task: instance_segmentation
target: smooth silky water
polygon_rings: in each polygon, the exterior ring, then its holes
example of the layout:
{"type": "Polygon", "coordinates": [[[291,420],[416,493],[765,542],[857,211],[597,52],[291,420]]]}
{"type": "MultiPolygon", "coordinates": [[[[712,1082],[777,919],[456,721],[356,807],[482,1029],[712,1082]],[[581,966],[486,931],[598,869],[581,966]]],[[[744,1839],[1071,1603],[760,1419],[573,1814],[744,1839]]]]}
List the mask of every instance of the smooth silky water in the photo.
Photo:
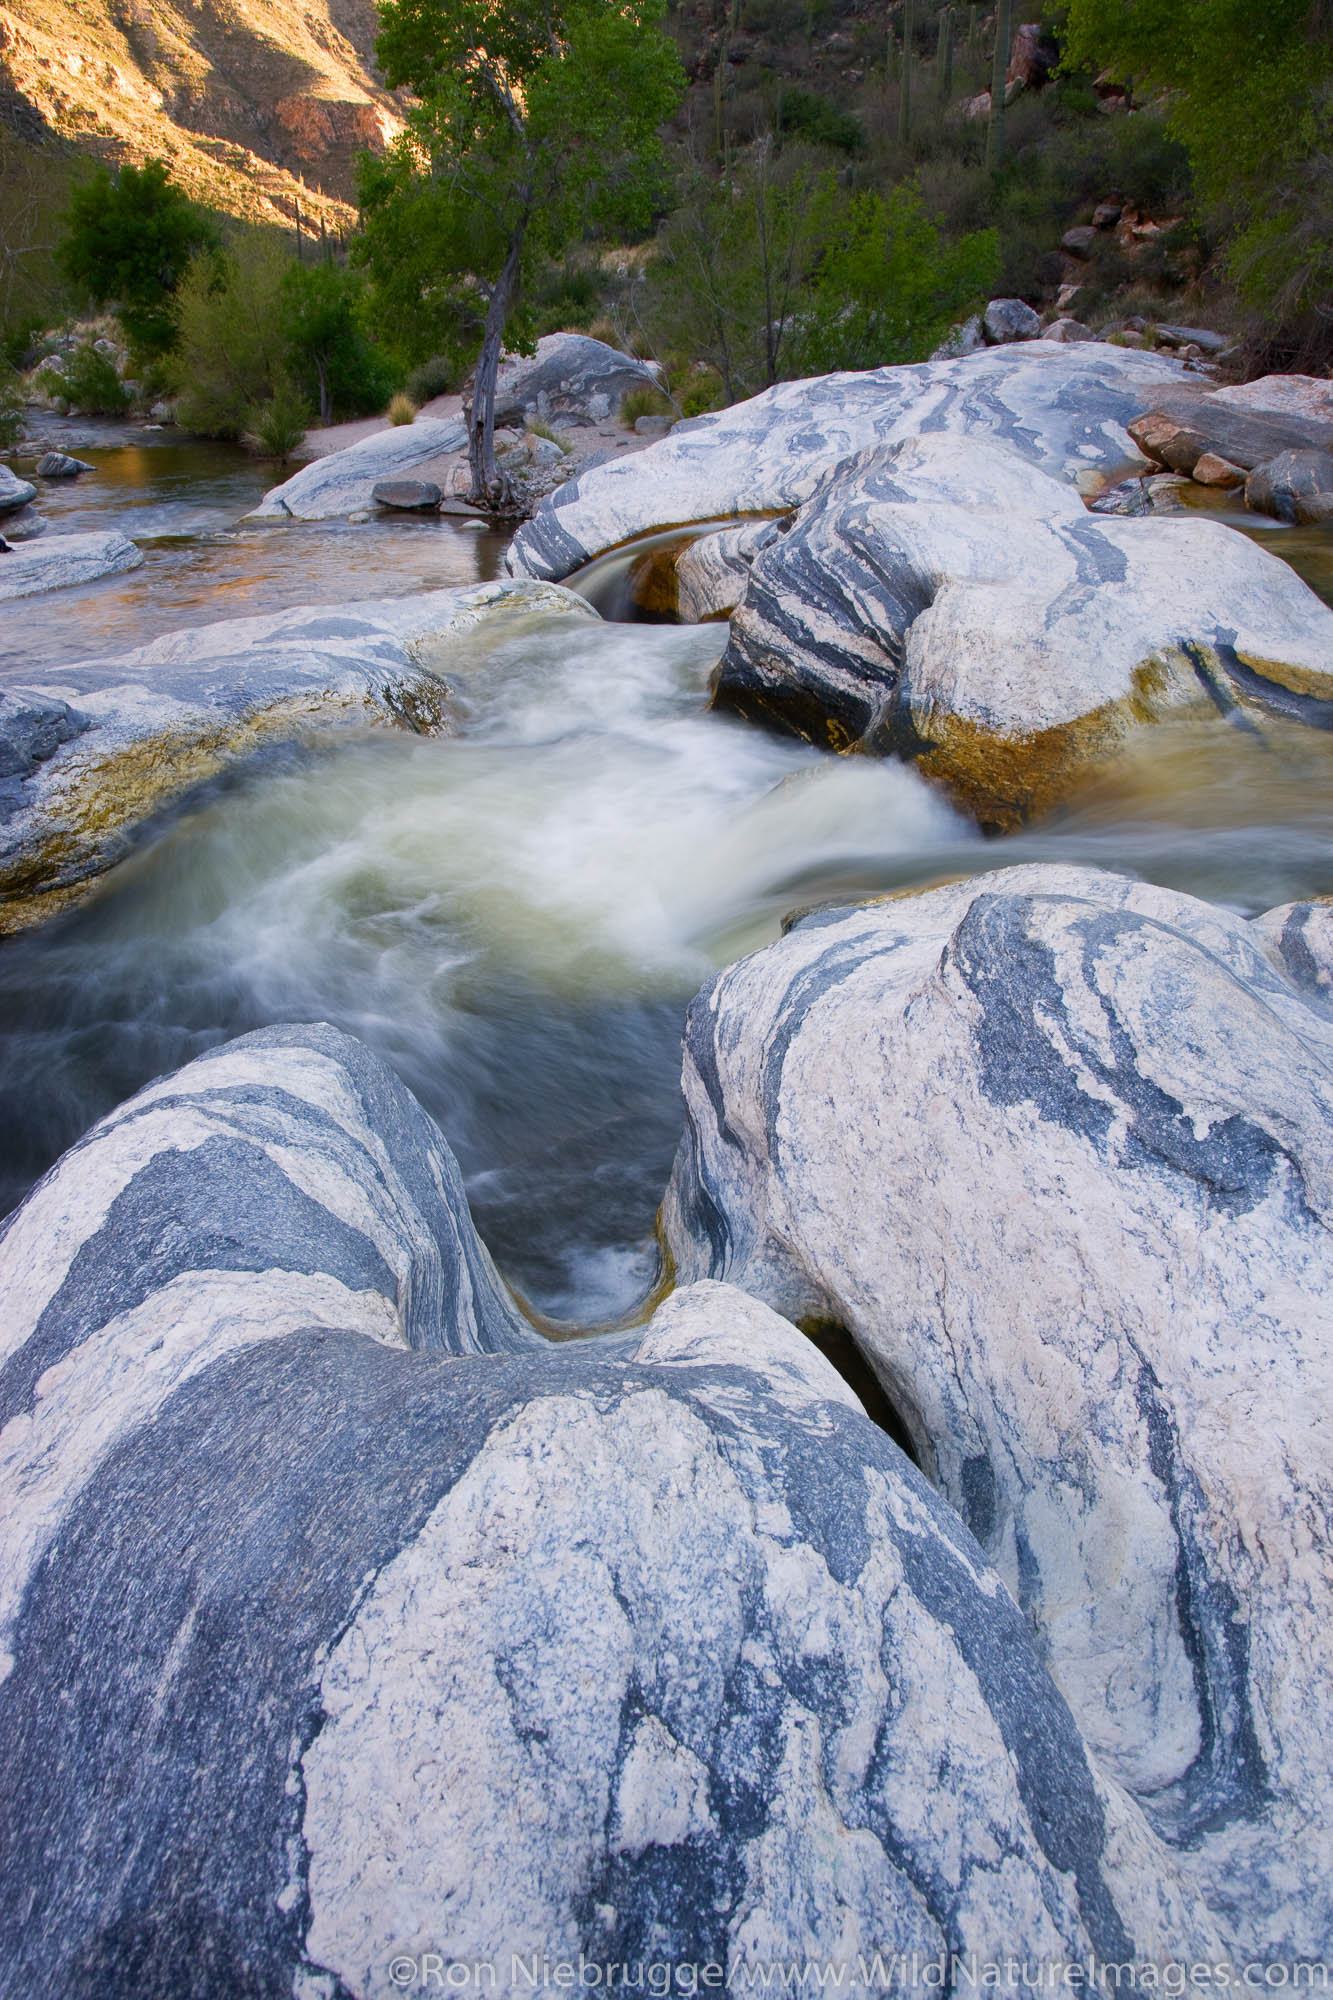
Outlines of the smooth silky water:
{"type": "MultiPolygon", "coordinates": [[[[653,1220],[681,1129],[680,1032],[687,1001],[716,968],[776,937],[791,910],[907,888],[1009,863],[1059,859],[1120,869],[1252,912],[1301,895],[1333,892],[1333,737],[1281,724],[1249,732],[1224,724],[1160,728],[1060,813],[1022,835],[988,843],[910,768],[828,756],[707,711],[708,684],[726,629],[504,616],[441,648],[432,663],[449,685],[450,734],[432,739],[373,731],[271,753],[194,796],[153,831],[82,907],[0,948],[0,1191],[7,1206],[96,1118],[147,1080],[228,1037],[269,1022],[332,1020],[377,1048],[438,1120],[461,1160],[478,1225],[511,1283],[543,1312],[584,1326],[631,1314],[656,1276],[653,1220]]],[[[327,535],[348,552],[337,582],[291,584],[320,534],[282,525],[236,545],[235,591],[184,603],[203,573],[132,603],[133,577],[40,603],[28,660],[50,659],[50,617],[62,618],[61,659],[103,651],[214,616],[420,587],[419,534],[399,522],[327,535]]],[[[431,523],[443,569],[480,560],[476,533],[431,523]]],[[[186,568],[201,561],[199,541],[174,545],[186,568]]]]}

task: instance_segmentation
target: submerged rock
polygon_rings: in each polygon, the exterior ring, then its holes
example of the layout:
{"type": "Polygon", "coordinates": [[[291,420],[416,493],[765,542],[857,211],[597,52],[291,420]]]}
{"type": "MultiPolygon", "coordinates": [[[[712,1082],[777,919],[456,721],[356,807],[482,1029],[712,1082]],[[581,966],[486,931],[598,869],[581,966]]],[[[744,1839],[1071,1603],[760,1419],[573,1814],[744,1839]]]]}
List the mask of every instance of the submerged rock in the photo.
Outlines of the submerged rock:
{"type": "Polygon", "coordinates": [[[1092,341],[1065,345],[1032,339],[950,360],[786,383],[727,410],[677,424],[669,436],[628,459],[586,470],[547,499],[520,529],[505,560],[509,574],[559,578],[636,535],[678,524],[799,507],[811,498],[834,468],[854,454],[923,433],[945,433],[1007,444],[1021,458],[1068,482],[1085,472],[1114,472],[1143,462],[1124,428],[1162,387],[1182,380],[1181,363],[1092,341]]]}
{"type": "Polygon", "coordinates": [[[874,1424],[813,1345],[754,1298],[709,1282],[678,1292],[637,1332],[550,1347],[519,1321],[474,1233],[449,1148],[400,1083],[360,1045],[319,1026],[268,1030],[210,1053],[121,1106],[54,1168],[0,1238],[0,1444],[6,1460],[0,1728],[8,1759],[0,1904],[7,1991],[132,1990],[146,2000],[237,1991],[388,1997],[433,1954],[497,1965],[496,1990],[521,1990],[532,1958],[718,1965],[716,1980],[777,1958],[905,1952],[1116,1959],[1217,1955],[1218,1935],[1163,1841],[1089,1759],[1022,1616],[957,1516],[874,1424]]]}
{"type": "Polygon", "coordinates": [[[442,496],[440,487],[432,481],[416,480],[390,480],[377,482],[373,488],[371,497],[377,507],[405,511],[433,511],[438,509],[442,496]]]}
{"type": "Polygon", "coordinates": [[[71,478],[96,469],[92,464],[56,450],[48,450],[37,460],[36,471],[40,478],[71,478]]]}
{"type": "Polygon", "coordinates": [[[1333,1393],[1327,1302],[1333,1294],[1333,938],[1327,910],[1287,909],[1255,925],[1188,897],[1081,868],[1022,867],[923,894],[812,914],[778,943],[728,969],[692,1004],[685,1041],[688,1124],[662,1220],[682,1283],[708,1276],[740,1285],[794,1318],[811,1315],[847,1328],[881,1377],[933,1481],[964,1516],[1031,1622],[1088,1743],[1131,1793],[1216,1911],[1232,1952],[1254,1958],[1318,1953],[1333,1930],[1333,1736],[1323,1651],[1333,1606],[1329,1529],[1333,1475],[1320,1433],[1333,1393]]]}
{"type": "MultiPolygon", "coordinates": [[[[86,726],[20,781],[0,837],[0,931],[19,929],[48,915],[125,855],[136,827],[199,782],[275,740],[345,725],[399,725],[427,732],[440,726],[445,686],[425,658],[432,644],[508,609],[593,615],[584,600],[558,587],[501,582],[333,607],[305,607],[173,633],[125,655],[42,672],[40,694],[75,704],[86,726]]],[[[0,559],[0,595],[15,563],[28,559],[26,550],[0,559]]]]}
{"type": "Polygon", "coordinates": [[[1010,827],[1065,795],[1087,767],[1139,728],[1164,716],[1231,714],[1244,701],[1319,721],[1333,699],[1333,614],[1281,561],[1221,524],[1195,519],[1143,522],[1090,517],[1073,489],[1027,466],[1011,451],[976,438],[931,434],[849,461],[782,532],[769,535],[753,555],[715,683],[717,701],[834,748],[891,751],[911,757],[986,823],[1010,827]]]}
{"type": "Polygon", "coordinates": [[[26,504],[4,515],[3,524],[6,537],[11,545],[35,539],[47,533],[50,523],[32,504],[26,504]]]}
{"type": "MultiPolygon", "coordinates": [[[[113,529],[74,534],[53,534],[41,540],[24,541],[10,550],[0,568],[0,601],[34,595],[50,590],[75,586],[106,576],[124,573],[141,567],[144,557],[135,544],[113,529]]],[[[16,531],[11,520],[4,520],[5,537],[14,539],[16,531]]],[[[42,535],[47,525],[43,520],[34,533],[42,535]]]]}

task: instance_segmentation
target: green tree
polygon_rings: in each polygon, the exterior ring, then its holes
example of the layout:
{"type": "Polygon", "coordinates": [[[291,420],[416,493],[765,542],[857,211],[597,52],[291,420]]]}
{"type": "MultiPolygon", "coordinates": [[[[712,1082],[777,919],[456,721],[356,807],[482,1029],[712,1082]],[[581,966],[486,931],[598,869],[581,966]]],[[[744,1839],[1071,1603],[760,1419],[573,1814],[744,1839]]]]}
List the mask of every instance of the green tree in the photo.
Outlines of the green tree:
{"type": "Polygon", "coordinates": [[[831,185],[823,190],[814,223],[824,242],[810,286],[796,360],[802,371],[823,373],[839,369],[859,369],[924,360],[955,321],[986,299],[999,268],[999,239],[993,228],[948,243],[924,209],[919,191],[911,182],[899,184],[885,197],[867,191],[848,198],[831,185]]]}
{"type": "Polygon", "coordinates": [[[196,257],[178,286],[174,304],[175,350],[171,364],[180,423],[210,437],[239,438],[249,429],[251,409],[270,400],[286,372],[287,345],[282,325],[282,286],[289,259],[276,241],[254,236],[226,252],[205,252],[196,257]]]}
{"type": "Polygon", "coordinates": [[[645,319],[658,351],[683,353],[716,369],[728,402],[753,394],[783,378],[797,302],[809,274],[818,239],[816,217],[820,191],[832,177],[817,173],[808,156],[762,142],[749,156],[716,181],[696,164],[687,178],[683,201],[661,230],[649,275],[645,319]]]}
{"type": "MultiPolygon", "coordinates": [[[[1287,319],[1317,322],[1333,288],[1333,0],[1069,0],[1064,28],[1066,65],[1103,68],[1141,88],[1169,92],[1169,124],[1188,149],[1199,192],[1228,228],[1232,268],[1250,299],[1287,319]]],[[[1323,339],[1333,339],[1333,324],[1324,322],[1323,339]]]]}
{"type": "Polygon", "coordinates": [[[279,314],[287,352],[287,364],[296,385],[316,404],[320,422],[327,424],[336,413],[383,408],[394,387],[393,372],[371,344],[357,316],[362,286],[356,274],[330,262],[307,265],[298,262],[288,265],[280,285],[279,314]]]}
{"type": "Polygon", "coordinates": [[[496,470],[493,441],[495,381],[504,342],[530,350],[534,331],[523,305],[523,286],[544,263],[593,230],[639,230],[649,223],[664,175],[658,128],[677,103],[684,82],[675,48],[660,29],[666,0],[381,0],[382,31],[376,50],[388,84],[414,92],[407,130],[383,162],[362,167],[363,238],[358,253],[372,274],[381,325],[386,308],[397,318],[421,305],[425,319],[481,330],[469,426],[473,500],[501,504],[508,496],[496,470]]]}
{"type": "Polygon", "coordinates": [[[197,250],[219,244],[218,232],[213,220],[170,181],[164,162],[150,159],[141,169],[126,165],[114,174],[104,166],[72,194],[58,262],[70,282],[99,305],[113,305],[136,352],[147,359],[164,355],[173,343],[172,295],[197,250]]]}

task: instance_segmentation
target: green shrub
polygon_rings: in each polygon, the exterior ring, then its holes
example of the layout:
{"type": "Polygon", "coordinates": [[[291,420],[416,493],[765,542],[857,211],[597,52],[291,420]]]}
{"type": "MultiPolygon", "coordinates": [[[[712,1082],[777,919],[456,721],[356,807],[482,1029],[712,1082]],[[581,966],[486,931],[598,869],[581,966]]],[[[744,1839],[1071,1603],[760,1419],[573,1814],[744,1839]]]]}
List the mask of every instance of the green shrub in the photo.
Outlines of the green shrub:
{"type": "Polygon", "coordinates": [[[284,377],[279,379],[270,398],[249,412],[250,431],[262,455],[286,463],[292,452],[305,437],[311,416],[310,406],[291,382],[284,377]]]}
{"type": "Polygon", "coordinates": [[[569,441],[539,416],[529,415],[525,421],[525,428],[529,433],[556,444],[563,454],[568,455],[572,449],[569,441]]]}
{"type": "Polygon", "coordinates": [[[47,394],[63,396],[72,408],[91,415],[119,416],[127,408],[130,398],[122,387],[114,365],[89,342],[75,348],[66,360],[63,374],[47,369],[38,377],[47,394]]]}
{"type": "Polygon", "coordinates": [[[660,391],[645,386],[629,392],[622,400],[619,412],[619,422],[631,428],[638,418],[645,416],[675,416],[675,411],[669,398],[660,391]]]}
{"type": "Polygon", "coordinates": [[[854,154],[864,151],[866,144],[865,131],[857,118],[818,94],[793,86],[782,91],[776,107],[775,127],[783,138],[794,138],[810,144],[854,154]]]}
{"type": "Polygon", "coordinates": [[[457,388],[460,378],[457,362],[450,357],[436,355],[414,367],[406,378],[405,392],[419,409],[424,403],[457,388]]]}
{"type": "Polygon", "coordinates": [[[993,287],[999,252],[995,231],[976,232],[954,243],[944,238],[924,210],[918,188],[905,182],[884,198],[867,191],[849,198],[837,187],[824,189],[817,219],[822,245],[810,292],[812,297],[794,357],[798,372],[820,373],[909,362],[926,358],[954,322],[980,307],[993,287]]]}
{"type": "Polygon", "coordinates": [[[720,409],[725,406],[725,391],[721,376],[714,370],[705,367],[692,371],[684,386],[680,390],[677,398],[683,417],[690,418],[720,409]]]}
{"type": "Polygon", "coordinates": [[[24,423],[24,407],[20,384],[16,375],[7,365],[0,363],[0,449],[8,449],[18,442],[24,423]]]}

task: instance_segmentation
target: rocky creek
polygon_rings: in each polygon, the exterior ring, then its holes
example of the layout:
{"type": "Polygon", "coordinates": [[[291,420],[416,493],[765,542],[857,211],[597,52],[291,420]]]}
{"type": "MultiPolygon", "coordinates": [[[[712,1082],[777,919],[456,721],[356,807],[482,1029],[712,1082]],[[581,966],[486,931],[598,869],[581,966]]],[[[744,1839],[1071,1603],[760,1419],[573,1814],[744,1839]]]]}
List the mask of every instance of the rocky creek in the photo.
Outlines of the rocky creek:
{"type": "MultiPolygon", "coordinates": [[[[737,1991],[782,1961],[847,1967],[873,1953],[1280,1967],[1317,1957],[1333,1929],[1326,1634],[1333,1603],[1326,1412],[1333,1397],[1333,641],[1325,535],[1144,507],[1086,509],[1133,465],[1129,425],[1177,381],[1178,363],[1135,351],[1034,341],[1009,351],[789,385],[577,471],[508,544],[448,520],[252,520],[239,461],[126,457],[143,567],[7,608],[0,706],[0,1137],[12,1210],[0,1235],[0,1471],[12,1496],[0,1573],[0,1739],[12,1752],[0,1870],[0,1991],[80,1981],[164,2000],[229,1991],[385,2000],[438,1955],[523,1991],[516,1953],[721,1969],[737,1991]]],[[[304,482],[308,511],[364,490],[389,439],[304,482]]],[[[97,511],[93,474],[50,505],[97,511]]],[[[115,451],[97,472],[115,513],[115,451]]]]}

